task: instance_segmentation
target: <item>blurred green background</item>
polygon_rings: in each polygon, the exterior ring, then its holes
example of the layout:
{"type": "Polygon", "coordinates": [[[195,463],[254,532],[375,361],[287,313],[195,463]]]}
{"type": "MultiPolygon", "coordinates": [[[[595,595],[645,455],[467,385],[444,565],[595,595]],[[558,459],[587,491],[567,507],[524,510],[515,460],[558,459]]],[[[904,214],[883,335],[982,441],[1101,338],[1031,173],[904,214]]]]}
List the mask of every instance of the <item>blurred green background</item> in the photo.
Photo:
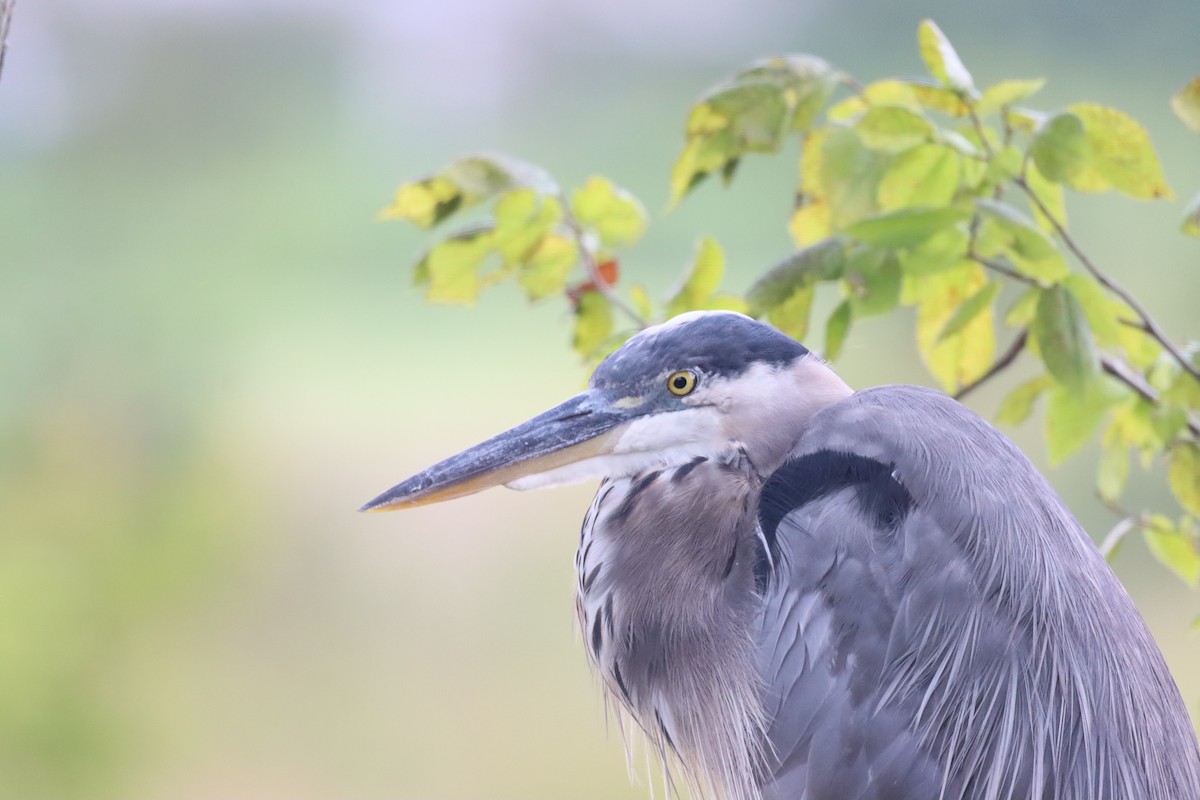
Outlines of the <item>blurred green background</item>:
{"type": "MultiPolygon", "coordinates": [[[[585,373],[568,349],[568,313],[557,300],[529,309],[512,288],[498,289],[474,309],[424,307],[408,276],[423,237],[403,226],[372,221],[396,185],[465,151],[496,148],[543,164],[570,185],[601,171],[643,198],[657,219],[624,268],[665,293],[703,232],[726,246],[734,289],[790,250],[784,228],[796,168],[792,157],[747,162],[731,191],[706,186],[669,217],[661,213],[684,114],[697,93],[755,56],[812,51],[865,79],[919,73],[914,30],[921,16],[935,17],[983,85],[1005,77],[1050,77],[1044,107],[1088,99],[1125,109],[1148,126],[1175,191],[1186,199],[1200,186],[1200,141],[1169,114],[1167,97],[1198,71],[1196,2],[952,3],[617,0],[603,5],[536,0],[375,3],[265,0],[22,0],[16,9],[0,100],[0,798],[644,798],[645,786],[629,786],[616,728],[606,738],[604,712],[573,631],[571,558],[590,486],[531,495],[494,491],[452,504],[381,517],[354,514],[359,503],[426,464],[545,408],[579,388],[585,373]]],[[[1070,198],[1079,238],[1180,337],[1200,333],[1200,247],[1175,233],[1182,202],[1144,204],[1113,197],[1070,198]]],[[[1131,540],[1115,563],[1163,648],[1195,718],[1200,718],[1200,638],[1186,630],[1200,602],[1131,540]]],[[[857,326],[838,368],[852,385],[928,381],[916,359],[908,315],[857,326]]],[[[1114,522],[1091,492],[1095,451],[1085,451],[1050,476],[1097,538],[1114,522]]],[[[1134,480],[1129,505],[1170,508],[1159,469],[1134,480]]],[[[1036,422],[1010,434],[1044,467],[1036,422]]],[[[991,416],[1004,385],[972,399],[979,412],[991,416]]]]}

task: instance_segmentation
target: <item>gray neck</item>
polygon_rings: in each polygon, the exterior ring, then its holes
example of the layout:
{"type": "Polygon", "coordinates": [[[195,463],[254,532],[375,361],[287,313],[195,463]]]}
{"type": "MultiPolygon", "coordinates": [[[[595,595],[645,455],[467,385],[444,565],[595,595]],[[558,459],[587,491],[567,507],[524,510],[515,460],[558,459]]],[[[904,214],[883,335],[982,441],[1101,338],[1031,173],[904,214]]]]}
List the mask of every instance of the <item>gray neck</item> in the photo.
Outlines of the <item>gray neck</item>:
{"type": "Polygon", "coordinates": [[[753,643],[759,603],[753,574],[758,550],[754,512],[762,480],[742,451],[732,450],[722,455],[663,470],[603,482],[586,518],[578,556],[580,619],[589,654],[615,704],[630,713],[665,759],[679,762],[686,779],[709,795],[742,800],[756,799],[763,772],[763,718],[753,643]]]}

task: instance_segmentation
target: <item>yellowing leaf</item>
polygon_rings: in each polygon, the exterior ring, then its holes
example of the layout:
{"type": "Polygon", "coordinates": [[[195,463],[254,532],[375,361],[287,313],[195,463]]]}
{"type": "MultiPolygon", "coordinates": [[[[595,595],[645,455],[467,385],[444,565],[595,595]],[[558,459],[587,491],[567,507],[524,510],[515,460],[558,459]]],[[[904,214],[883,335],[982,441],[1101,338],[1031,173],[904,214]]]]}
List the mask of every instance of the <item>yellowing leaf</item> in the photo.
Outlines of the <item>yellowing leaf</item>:
{"type": "Polygon", "coordinates": [[[1102,287],[1090,276],[1078,273],[1067,277],[1063,283],[1078,300],[1096,341],[1103,347],[1120,347],[1122,326],[1118,320],[1117,308],[1102,287]]]}
{"type": "Polygon", "coordinates": [[[1090,167],[1117,190],[1139,199],[1172,198],[1174,194],[1165,182],[1160,164],[1145,130],[1129,116],[1114,109],[1095,104],[1079,103],[1069,107],[1068,111],[1079,117],[1084,126],[1090,151],[1090,167]]]}
{"type": "Polygon", "coordinates": [[[1060,281],[1069,274],[1069,268],[1052,240],[1028,218],[1016,209],[1004,203],[986,198],[976,198],[977,209],[987,218],[978,231],[977,251],[990,257],[999,253],[1008,256],[1019,271],[1042,282],[1051,283],[1060,281]],[[1000,250],[992,252],[998,245],[1000,250]]]}
{"type": "Polygon", "coordinates": [[[1090,183],[1080,187],[1078,177],[1090,168],[1092,156],[1083,121],[1073,113],[1065,112],[1050,118],[1036,132],[1029,146],[1030,156],[1040,172],[1047,180],[1057,183],[1068,183],[1084,191],[1096,191],[1107,188],[1107,182],[1097,178],[1094,188],[1090,183]]]}
{"type": "Polygon", "coordinates": [[[1125,488],[1128,479],[1130,462],[1128,449],[1123,445],[1113,443],[1104,445],[1098,466],[1097,475],[1097,488],[1102,498],[1111,503],[1116,501],[1125,488]]]}
{"type": "Polygon", "coordinates": [[[584,291],[579,297],[575,310],[575,322],[573,340],[573,347],[584,359],[592,356],[601,348],[612,333],[613,321],[612,311],[608,300],[597,291],[584,291]]]}
{"type": "Polygon", "coordinates": [[[878,183],[891,161],[891,157],[887,154],[867,148],[853,131],[842,128],[832,130],[821,139],[820,152],[814,156],[820,160],[819,179],[822,190],[820,194],[829,208],[831,228],[836,231],[863,217],[875,213],[878,209],[875,198],[878,183]]]}
{"type": "Polygon", "coordinates": [[[640,284],[633,284],[629,287],[630,301],[635,311],[645,320],[651,320],[654,316],[653,303],[645,288],[640,284]]]}
{"type": "Polygon", "coordinates": [[[1200,75],[1190,81],[1171,98],[1171,107],[1179,118],[1188,127],[1193,131],[1200,132],[1200,75]]]}
{"type": "Polygon", "coordinates": [[[931,85],[917,81],[910,81],[909,86],[918,103],[925,108],[943,113],[953,117],[965,117],[969,115],[971,109],[963,100],[958,92],[943,86],[931,85]]]}
{"type": "Polygon", "coordinates": [[[867,106],[899,106],[919,113],[921,106],[911,84],[902,81],[891,79],[884,79],[867,85],[862,92],[862,97],[867,106]]]}
{"type": "Polygon", "coordinates": [[[578,249],[574,240],[561,235],[551,233],[542,239],[522,266],[518,274],[518,280],[530,299],[535,301],[562,292],[565,287],[568,277],[578,258],[578,249]]]}
{"type": "Polygon", "coordinates": [[[669,318],[684,312],[708,307],[707,302],[719,286],[724,272],[725,257],[721,247],[710,237],[702,237],[697,247],[697,251],[688,275],[681,286],[667,303],[667,314],[669,318]]]}
{"type": "Polygon", "coordinates": [[[1036,315],[1031,327],[1031,332],[1049,372],[1064,388],[1079,393],[1092,381],[1098,363],[1090,331],[1083,311],[1074,295],[1063,286],[1054,286],[1043,291],[1038,300],[1036,315]]]}
{"type": "Polygon", "coordinates": [[[646,213],[640,202],[631,194],[615,186],[606,178],[594,176],[573,193],[571,200],[573,214],[580,223],[594,230],[605,247],[621,247],[631,245],[643,235],[646,227],[646,213]]]}
{"type": "Polygon", "coordinates": [[[932,374],[947,392],[952,392],[981,376],[991,366],[995,345],[992,313],[988,308],[976,315],[955,335],[938,342],[938,336],[957,308],[988,282],[981,266],[967,261],[959,267],[921,278],[917,306],[917,340],[919,353],[932,374]]]}
{"type": "Polygon", "coordinates": [[[1048,217],[1037,204],[1030,203],[1034,219],[1041,230],[1049,233],[1056,230],[1055,222],[1064,227],[1068,224],[1064,198],[1064,192],[1061,184],[1051,182],[1043,176],[1036,163],[1031,161],[1026,166],[1025,178],[1028,188],[1041,202],[1049,213],[1048,217]]]}
{"type": "Polygon", "coordinates": [[[1195,588],[1200,580],[1200,552],[1196,536],[1183,531],[1164,515],[1154,514],[1144,530],[1145,539],[1150,550],[1162,563],[1173,571],[1189,586],[1195,588]]]}
{"type": "Polygon", "coordinates": [[[1018,79],[1002,81],[984,90],[976,106],[977,114],[985,115],[1011,105],[1027,98],[1041,90],[1046,83],[1044,78],[1022,80],[1018,79]]]}
{"type": "Polygon", "coordinates": [[[925,144],[907,150],[897,156],[884,173],[876,190],[877,201],[882,210],[887,211],[916,206],[938,207],[948,205],[953,199],[958,189],[962,158],[953,151],[941,145],[925,144]]]}
{"type": "Polygon", "coordinates": [[[918,30],[918,44],[920,55],[931,75],[946,86],[961,92],[970,91],[973,87],[972,78],[947,38],[936,24],[932,20],[926,19],[920,23],[918,30]]]}
{"type": "Polygon", "coordinates": [[[429,228],[449,215],[461,205],[462,198],[457,187],[444,177],[435,176],[424,180],[402,185],[397,191],[392,203],[380,212],[380,218],[387,220],[407,220],[423,228],[429,228]]]}
{"type": "Polygon", "coordinates": [[[1042,290],[1038,287],[1030,287],[1020,295],[1008,312],[1005,318],[1005,324],[1010,327],[1027,327],[1032,321],[1036,313],[1037,304],[1042,290]]]}
{"type": "Polygon", "coordinates": [[[788,231],[797,247],[805,247],[825,239],[831,234],[830,213],[827,205],[820,199],[805,198],[802,204],[796,208],[789,220],[788,231]]]}
{"type": "Polygon", "coordinates": [[[850,327],[852,319],[852,312],[850,304],[847,299],[836,308],[827,321],[824,346],[824,357],[830,361],[836,360],[839,354],[850,327]]]}
{"type": "Polygon", "coordinates": [[[432,247],[422,263],[429,277],[429,284],[426,295],[427,301],[456,304],[471,304],[476,300],[482,286],[478,274],[479,269],[490,250],[489,236],[483,234],[464,238],[453,238],[432,247]]]}
{"type": "Polygon", "coordinates": [[[852,126],[863,142],[869,148],[891,152],[900,152],[930,139],[934,129],[932,124],[918,113],[899,105],[887,105],[883,106],[873,106],[852,126]]]}
{"type": "Polygon", "coordinates": [[[1183,508],[1194,515],[1200,516],[1200,446],[1194,443],[1181,443],[1172,448],[1169,459],[1168,478],[1172,492],[1183,508]]]}
{"type": "Polygon", "coordinates": [[[1035,402],[1041,394],[1054,386],[1053,378],[1044,374],[1021,384],[1009,393],[1001,403],[997,413],[997,421],[1012,424],[1020,424],[1031,414],[1035,402]]]}
{"type": "Polygon", "coordinates": [[[989,281],[957,308],[940,332],[936,340],[939,343],[957,334],[984,311],[990,309],[993,301],[1001,286],[1000,281],[989,281]]]}
{"type": "Polygon", "coordinates": [[[779,330],[797,340],[802,341],[807,335],[810,322],[812,303],[815,292],[814,287],[810,285],[795,289],[792,294],[781,302],[773,305],[767,313],[767,320],[779,330]]]}
{"type": "Polygon", "coordinates": [[[520,188],[506,192],[500,198],[495,207],[495,224],[491,242],[492,247],[499,252],[505,264],[514,265],[523,262],[561,216],[560,206],[554,199],[541,197],[532,189],[520,188]]]}

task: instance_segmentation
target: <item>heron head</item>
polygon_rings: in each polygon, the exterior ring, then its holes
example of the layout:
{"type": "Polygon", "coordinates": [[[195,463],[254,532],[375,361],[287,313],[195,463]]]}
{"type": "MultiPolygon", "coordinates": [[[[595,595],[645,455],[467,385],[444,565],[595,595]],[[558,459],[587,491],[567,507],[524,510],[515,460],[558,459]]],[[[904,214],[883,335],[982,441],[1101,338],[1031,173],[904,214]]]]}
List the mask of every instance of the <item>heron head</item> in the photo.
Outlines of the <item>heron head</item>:
{"type": "Polygon", "coordinates": [[[763,474],[780,465],[808,419],[817,410],[850,394],[850,390],[822,361],[797,342],[769,326],[734,312],[702,311],[684,314],[637,334],[597,366],[587,390],[544,413],[418,473],[368,502],[362,511],[390,510],[443,501],[502,484],[520,490],[567,484],[592,478],[631,475],[650,468],[673,466],[741,447],[763,474]]]}

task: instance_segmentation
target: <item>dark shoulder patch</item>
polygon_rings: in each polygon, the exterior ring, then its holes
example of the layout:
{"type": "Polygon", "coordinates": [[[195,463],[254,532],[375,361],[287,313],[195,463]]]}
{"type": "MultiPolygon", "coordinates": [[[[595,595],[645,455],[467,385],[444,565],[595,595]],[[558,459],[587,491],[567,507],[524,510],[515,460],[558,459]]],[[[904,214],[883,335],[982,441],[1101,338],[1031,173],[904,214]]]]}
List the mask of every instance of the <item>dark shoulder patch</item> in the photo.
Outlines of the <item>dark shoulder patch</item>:
{"type": "Polygon", "coordinates": [[[764,486],[759,502],[758,519],[765,540],[773,558],[777,549],[776,534],[778,526],[785,516],[794,510],[841,489],[855,487],[862,512],[884,531],[892,531],[901,523],[913,505],[912,497],[907,490],[893,475],[891,466],[858,454],[828,450],[822,450],[787,462],[772,474],[764,486]]]}

